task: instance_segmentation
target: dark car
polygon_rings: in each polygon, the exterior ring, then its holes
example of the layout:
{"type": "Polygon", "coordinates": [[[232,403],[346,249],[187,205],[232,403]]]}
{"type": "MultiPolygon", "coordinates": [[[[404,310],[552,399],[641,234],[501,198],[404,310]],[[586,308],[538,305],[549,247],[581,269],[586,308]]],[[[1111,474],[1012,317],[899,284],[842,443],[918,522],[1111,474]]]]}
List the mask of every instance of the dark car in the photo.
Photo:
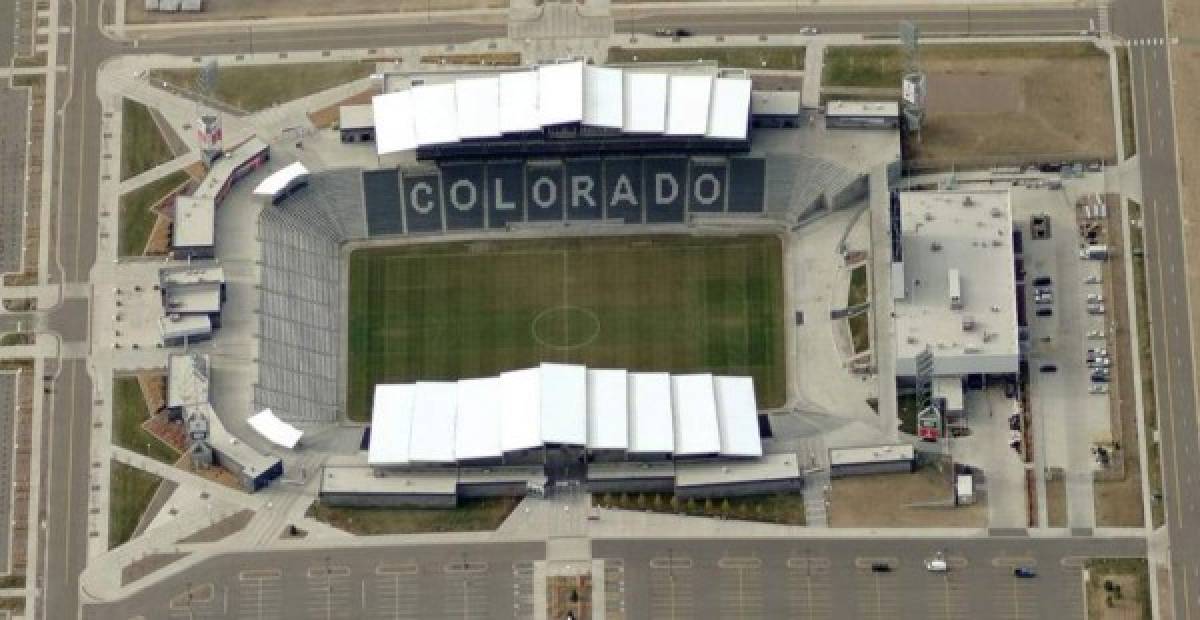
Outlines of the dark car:
{"type": "Polygon", "coordinates": [[[890,564],[883,562],[876,562],[871,564],[871,570],[874,572],[891,572],[892,568],[891,568],[890,564]]]}
{"type": "Polygon", "coordinates": [[[1020,430],[1021,424],[1020,414],[1013,414],[1008,421],[1010,430],[1016,431],[1020,430]]]}
{"type": "Polygon", "coordinates": [[[1044,364],[1040,366],[1039,370],[1044,373],[1052,373],[1057,372],[1058,368],[1055,364],[1044,364]]]}
{"type": "Polygon", "coordinates": [[[1031,578],[1036,577],[1036,572],[1034,569],[1027,567],[1016,567],[1013,571],[1014,576],[1020,578],[1031,578]]]}
{"type": "Polygon", "coordinates": [[[1037,308],[1036,312],[1037,316],[1042,317],[1048,317],[1053,316],[1053,308],[1044,306],[1037,308]]]}
{"type": "Polygon", "coordinates": [[[690,30],[682,28],[658,28],[655,32],[655,36],[670,37],[688,37],[693,34],[690,30]]]}
{"type": "Polygon", "coordinates": [[[1036,287],[1047,287],[1052,285],[1052,281],[1051,277],[1047,276],[1038,276],[1033,281],[1033,285],[1036,287]]]}

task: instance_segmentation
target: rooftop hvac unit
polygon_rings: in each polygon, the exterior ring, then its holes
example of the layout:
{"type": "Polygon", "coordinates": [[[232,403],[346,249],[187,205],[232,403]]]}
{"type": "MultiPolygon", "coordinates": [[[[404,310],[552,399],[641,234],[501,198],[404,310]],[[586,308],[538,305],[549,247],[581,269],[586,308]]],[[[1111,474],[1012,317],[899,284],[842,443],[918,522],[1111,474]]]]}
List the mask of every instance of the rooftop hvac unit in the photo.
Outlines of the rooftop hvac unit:
{"type": "Polygon", "coordinates": [[[1001,240],[997,239],[993,239],[990,244],[994,247],[1001,247],[1003,244],[1001,240]]]}
{"type": "Polygon", "coordinates": [[[171,322],[179,322],[182,318],[181,314],[175,313],[173,313],[167,316],[171,322]]]}
{"type": "Polygon", "coordinates": [[[970,195],[968,195],[964,197],[962,204],[965,207],[969,207],[974,205],[974,203],[970,195]]]}
{"type": "Polygon", "coordinates": [[[924,219],[927,221],[933,221],[935,218],[932,212],[931,212],[926,211],[924,215],[924,219]]]}
{"type": "Polygon", "coordinates": [[[990,213],[992,217],[998,218],[1002,217],[1004,213],[1003,208],[995,207],[991,209],[990,213]]]}
{"type": "Polygon", "coordinates": [[[930,250],[934,252],[938,252],[941,251],[943,246],[938,242],[934,241],[936,242],[932,242],[930,246],[930,250]]]}
{"type": "Polygon", "coordinates": [[[964,353],[972,354],[981,353],[982,349],[977,346],[972,345],[964,347],[964,353]]]}
{"type": "Polygon", "coordinates": [[[983,337],[983,342],[988,343],[995,339],[997,335],[995,332],[984,332],[983,337]]]}
{"type": "Polygon", "coordinates": [[[974,330],[976,326],[976,321],[971,317],[965,317],[962,321],[962,327],[963,331],[969,332],[974,330]]]}

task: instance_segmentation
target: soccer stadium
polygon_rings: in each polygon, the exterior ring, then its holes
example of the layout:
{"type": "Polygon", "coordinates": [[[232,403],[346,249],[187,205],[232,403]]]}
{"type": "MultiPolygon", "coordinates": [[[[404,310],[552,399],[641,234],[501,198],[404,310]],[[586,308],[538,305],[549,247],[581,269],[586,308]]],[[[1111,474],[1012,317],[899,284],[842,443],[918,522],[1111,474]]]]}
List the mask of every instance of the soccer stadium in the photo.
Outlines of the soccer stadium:
{"type": "Polygon", "coordinates": [[[760,444],[766,418],[751,414],[789,404],[792,315],[788,310],[790,234],[821,214],[861,203],[867,192],[867,165],[891,175],[887,152],[868,161],[831,135],[829,148],[798,136],[802,113],[794,93],[755,92],[747,74],[702,63],[601,67],[568,61],[513,71],[480,70],[381,75],[381,93],[368,105],[342,108],[341,149],[374,150],[375,166],[287,165],[263,181],[255,193],[265,201],[258,224],[261,259],[258,372],[253,405],[295,425],[368,421],[363,457],[327,463],[321,493],[328,501],[359,505],[440,504],[481,493],[520,494],[564,478],[588,480],[595,487],[670,488],[682,495],[749,493],[793,488],[801,479],[795,455],[764,454],[760,444]],[[600,442],[595,433],[624,437],[600,442]],[[647,471],[630,465],[660,463],[647,471]],[[380,445],[399,451],[384,457],[380,445]]]}

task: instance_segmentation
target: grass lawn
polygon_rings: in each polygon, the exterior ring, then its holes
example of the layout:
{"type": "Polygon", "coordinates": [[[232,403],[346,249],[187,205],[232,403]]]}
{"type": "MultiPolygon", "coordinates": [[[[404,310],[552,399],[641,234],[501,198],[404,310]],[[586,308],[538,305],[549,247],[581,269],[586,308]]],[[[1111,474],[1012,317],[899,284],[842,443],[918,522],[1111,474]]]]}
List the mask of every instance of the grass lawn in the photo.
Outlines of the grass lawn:
{"type": "MultiPolygon", "coordinates": [[[[248,112],[255,112],[279,103],[283,103],[369,76],[375,70],[372,62],[343,62],[309,63],[257,66],[220,67],[213,95],[218,100],[248,112]]],[[[151,72],[151,77],[184,89],[196,91],[200,68],[160,69],[151,72]]]]}
{"type": "Polygon", "coordinates": [[[143,105],[130,99],[124,99],[122,107],[121,172],[121,179],[125,180],[170,160],[173,156],[168,144],[155,122],[149,109],[143,105]]]}
{"type": "MultiPolygon", "coordinates": [[[[1133,287],[1137,316],[1138,352],[1141,371],[1141,386],[1145,427],[1143,431],[1147,444],[1148,468],[1148,478],[1153,499],[1151,503],[1151,515],[1153,527],[1157,528],[1165,523],[1164,505],[1161,499],[1163,488],[1160,444],[1154,440],[1154,433],[1157,428],[1157,405],[1155,388],[1146,273],[1146,263],[1144,255],[1144,234],[1141,226],[1131,226],[1130,246],[1132,250],[1133,272],[1133,287]]],[[[1131,220],[1140,220],[1142,216],[1141,205],[1133,201],[1129,201],[1131,220]]]]}
{"type": "Polygon", "coordinates": [[[1096,558],[1087,561],[1086,565],[1089,575],[1086,586],[1087,602],[1087,617],[1096,620],[1139,619],[1150,620],[1152,616],[1147,561],[1143,558],[1096,558]],[[1112,583],[1113,588],[1106,587],[1106,582],[1112,583]]]}
{"type": "Polygon", "coordinates": [[[141,256],[157,219],[157,214],[151,210],[163,197],[189,180],[187,173],[183,171],[178,171],[121,196],[120,201],[119,226],[119,256],[141,256]]]}
{"type": "Polygon", "coordinates": [[[1137,151],[1134,117],[1134,106],[1130,73],[1130,49],[1126,47],[1116,49],[1118,72],[1118,82],[1122,120],[1122,137],[1125,157],[1132,157],[1137,151]]]}
{"type": "Polygon", "coordinates": [[[169,464],[174,464],[180,455],[177,451],[143,429],[141,425],[149,418],[150,413],[147,409],[136,377],[123,377],[114,379],[113,418],[113,444],[169,464]]]}
{"type": "Polygon", "coordinates": [[[781,268],[781,244],[775,236],[707,237],[658,236],[558,239],[530,241],[444,244],[356,250],[350,257],[348,415],[355,420],[367,420],[375,383],[479,377],[547,362],[566,362],[649,371],[698,371],[753,376],[760,406],[780,406],[785,398],[781,268]]]}
{"type": "Polygon", "coordinates": [[[869,320],[868,313],[865,311],[847,318],[852,340],[853,347],[856,354],[868,350],[870,346],[869,320]]]}
{"type": "Polygon", "coordinates": [[[734,519],[791,525],[806,525],[803,497],[800,493],[789,493],[758,495],[718,499],[697,499],[681,500],[668,493],[630,493],[610,494],[606,493],[592,495],[593,504],[599,507],[653,512],[734,519]]]}
{"type": "Polygon", "coordinates": [[[613,47],[609,49],[608,61],[613,63],[638,62],[694,62],[698,60],[716,61],[720,67],[781,69],[798,70],[804,68],[805,56],[805,48],[801,46],[762,46],[760,47],[744,47],[694,48],[680,47],[658,48],[631,48],[613,47]]]}
{"type": "Polygon", "coordinates": [[[162,480],[154,475],[113,460],[111,467],[109,549],[113,548],[128,541],[162,480]]]}
{"type": "MultiPolygon", "coordinates": [[[[830,47],[825,50],[822,84],[827,86],[899,88],[906,60],[899,45],[867,45],[859,46],[830,47]]],[[[921,58],[927,70],[932,69],[929,65],[957,61],[1038,59],[1048,58],[1059,59],[1104,55],[1091,44],[1040,45],[991,43],[962,45],[922,45],[921,58]]]]}
{"type": "Polygon", "coordinates": [[[494,530],[505,520],[519,502],[519,498],[507,497],[460,499],[458,507],[450,509],[398,508],[364,508],[336,507],[314,502],[307,512],[307,516],[356,535],[373,535],[494,530]]]}
{"type": "Polygon", "coordinates": [[[866,303],[868,299],[867,265],[860,265],[852,270],[847,303],[847,307],[852,307],[866,303]]]}

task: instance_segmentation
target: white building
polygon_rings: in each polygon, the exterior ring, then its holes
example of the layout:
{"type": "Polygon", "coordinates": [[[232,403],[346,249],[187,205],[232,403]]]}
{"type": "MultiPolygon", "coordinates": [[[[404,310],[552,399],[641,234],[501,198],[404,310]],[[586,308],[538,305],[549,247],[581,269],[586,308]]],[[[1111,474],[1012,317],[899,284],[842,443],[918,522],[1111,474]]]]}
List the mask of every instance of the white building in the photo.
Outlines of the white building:
{"type": "Polygon", "coordinates": [[[916,376],[918,355],[927,350],[933,354],[933,376],[954,377],[975,374],[1016,374],[1019,360],[1011,212],[1008,191],[900,192],[899,197],[901,260],[893,265],[892,287],[895,301],[896,375],[901,378],[916,376]]]}

